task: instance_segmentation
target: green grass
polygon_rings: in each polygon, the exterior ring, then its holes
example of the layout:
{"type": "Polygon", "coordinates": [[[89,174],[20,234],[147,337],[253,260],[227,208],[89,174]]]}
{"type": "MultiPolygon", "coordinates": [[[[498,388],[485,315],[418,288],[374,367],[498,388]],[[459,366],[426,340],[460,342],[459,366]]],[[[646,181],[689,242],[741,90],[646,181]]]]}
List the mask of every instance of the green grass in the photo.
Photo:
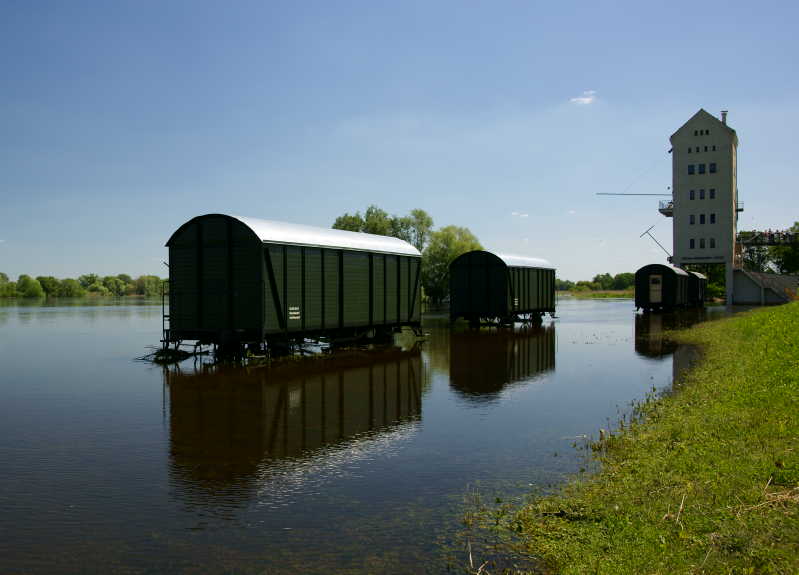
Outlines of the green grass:
{"type": "Polygon", "coordinates": [[[602,466],[597,474],[573,481],[556,495],[535,500],[520,509],[505,509],[497,529],[513,534],[524,554],[538,557],[549,570],[561,573],[741,573],[799,573],[799,331],[799,302],[779,307],[762,309],[674,333],[673,339],[701,347],[703,359],[674,386],[674,392],[641,403],[633,420],[593,446],[602,466]]]}

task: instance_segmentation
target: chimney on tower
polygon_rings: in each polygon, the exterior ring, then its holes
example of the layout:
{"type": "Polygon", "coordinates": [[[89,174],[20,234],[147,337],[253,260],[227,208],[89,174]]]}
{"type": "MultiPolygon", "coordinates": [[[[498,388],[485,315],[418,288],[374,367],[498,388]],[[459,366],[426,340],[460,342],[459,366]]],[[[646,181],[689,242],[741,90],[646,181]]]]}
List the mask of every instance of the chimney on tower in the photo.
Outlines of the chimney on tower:
{"type": "Polygon", "coordinates": [[[728,111],[726,110],[722,110],[721,113],[721,120],[724,125],[728,124],[727,123],[727,117],[728,111]]]}

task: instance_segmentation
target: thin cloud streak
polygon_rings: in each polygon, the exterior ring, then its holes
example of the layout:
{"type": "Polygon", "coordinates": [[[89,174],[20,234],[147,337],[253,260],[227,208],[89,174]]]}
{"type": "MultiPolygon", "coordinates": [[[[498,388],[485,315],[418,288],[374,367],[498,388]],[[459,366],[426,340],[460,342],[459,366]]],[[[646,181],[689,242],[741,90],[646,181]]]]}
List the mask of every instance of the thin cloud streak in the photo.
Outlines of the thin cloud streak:
{"type": "Polygon", "coordinates": [[[583,92],[581,96],[570,98],[570,102],[579,105],[590,105],[596,101],[596,90],[587,90],[583,92]]]}

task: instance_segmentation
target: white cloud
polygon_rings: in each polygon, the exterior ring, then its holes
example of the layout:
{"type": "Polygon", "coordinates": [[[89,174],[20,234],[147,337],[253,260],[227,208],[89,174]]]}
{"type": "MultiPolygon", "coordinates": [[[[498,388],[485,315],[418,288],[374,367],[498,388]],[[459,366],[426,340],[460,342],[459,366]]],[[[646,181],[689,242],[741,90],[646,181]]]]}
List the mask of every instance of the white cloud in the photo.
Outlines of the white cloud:
{"type": "Polygon", "coordinates": [[[529,215],[528,213],[524,213],[515,211],[510,214],[514,217],[525,218],[529,217],[529,215]]]}
{"type": "Polygon", "coordinates": [[[582,105],[588,105],[594,103],[596,99],[596,90],[587,90],[582,92],[581,96],[570,98],[570,102],[575,104],[582,105]]]}
{"type": "Polygon", "coordinates": [[[568,214],[571,215],[575,215],[577,212],[575,210],[571,209],[572,210],[568,210],[568,214]]]}

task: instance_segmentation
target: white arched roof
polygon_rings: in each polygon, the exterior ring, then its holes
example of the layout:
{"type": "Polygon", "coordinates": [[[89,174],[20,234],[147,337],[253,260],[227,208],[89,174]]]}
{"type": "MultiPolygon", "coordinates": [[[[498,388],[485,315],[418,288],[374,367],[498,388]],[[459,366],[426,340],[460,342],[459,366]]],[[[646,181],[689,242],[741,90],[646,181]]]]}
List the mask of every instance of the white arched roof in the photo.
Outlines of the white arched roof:
{"type": "Polygon", "coordinates": [[[503,261],[507,266],[514,267],[542,268],[555,269],[551,263],[544,259],[539,258],[506,254],[501,254],[495,253],[495,255],[503,261]]]}
{"type": "Polygon", "coordinates": [[[393,237],[325,228],[298,224],[231,215],[217,214],[208,214],[194,219],[217,216],[233,218],[246,226],[263,242],[268,243],[355,250],[401,255],[415,256],[420,257],[420,253],[413,245],[403,240],[393,237]]]}

